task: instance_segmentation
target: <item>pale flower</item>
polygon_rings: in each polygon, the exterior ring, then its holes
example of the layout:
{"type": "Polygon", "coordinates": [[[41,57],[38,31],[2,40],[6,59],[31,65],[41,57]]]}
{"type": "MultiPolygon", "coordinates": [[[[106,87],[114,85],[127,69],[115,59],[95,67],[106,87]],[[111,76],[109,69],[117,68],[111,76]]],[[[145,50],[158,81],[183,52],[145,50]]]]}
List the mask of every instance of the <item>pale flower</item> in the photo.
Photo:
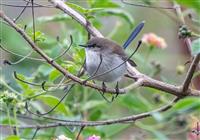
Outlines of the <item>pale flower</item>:
{"type": "Polygon", "coordinates": [[[93,135],[93,136],[88,137],[87,140],[100,140],[100,136],[93,135]]]}
{"type": "Polygon", "coordinates": [[[62,135],[58,136],[59,137],[55,140],[72,140],[72,139],[65,136],[65,135],[62,135]]]}
{"type": "Polygon", "coordinates": [[[160,37],[153,33],[146,33],[148,34],[144,34],[142,38],[142,42],[143,42],[149,45],[157,47],[163,49],[167,47],[167,45],[165,41],[162,37],[160,37]]]}
{"type": "Polygon", "coordinates": [[[200,123],[198,122],[200,122],[199,118],[195,117],[196,116],[191,116],[189,120],[189,124],[188,127],[189,125],[189,130],[187,134],[187,140],[199,140],[200,138],[200,123]]]}

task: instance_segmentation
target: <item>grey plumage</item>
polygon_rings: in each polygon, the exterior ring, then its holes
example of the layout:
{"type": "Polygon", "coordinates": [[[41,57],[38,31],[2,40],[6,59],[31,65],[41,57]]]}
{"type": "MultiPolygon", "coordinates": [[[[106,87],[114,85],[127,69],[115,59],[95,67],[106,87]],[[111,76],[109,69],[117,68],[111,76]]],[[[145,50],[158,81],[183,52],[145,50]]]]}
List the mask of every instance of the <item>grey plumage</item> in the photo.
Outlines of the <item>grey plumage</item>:
{"type": "Polygon", "coordinates": [[[136,65],[133,60],[128,59],[128,57],[125,53],[123,48],[122,48],[116,43],[115,42],[105,38],[94,37],[88,41],[87,45],[80,45],[85,47],[86,55],[86,70],[90,76],[99,75],[101,75],[101,76],[96,76],[94,79],[105,82],[109,82],[118,81],[126,72],[126,63],[123,62],[127,60],[132,66],[136,66],[136,65]],[[114,68],[115,68],[117,68],[103,75],[102,75],[101,74],[114,68]],[[120,66],[118,65],[123,64],[120,66]],[[102,58],[99,57],[101,56],[102,58]],[[101,62],[101,66],[100,64],[101,62]]]}

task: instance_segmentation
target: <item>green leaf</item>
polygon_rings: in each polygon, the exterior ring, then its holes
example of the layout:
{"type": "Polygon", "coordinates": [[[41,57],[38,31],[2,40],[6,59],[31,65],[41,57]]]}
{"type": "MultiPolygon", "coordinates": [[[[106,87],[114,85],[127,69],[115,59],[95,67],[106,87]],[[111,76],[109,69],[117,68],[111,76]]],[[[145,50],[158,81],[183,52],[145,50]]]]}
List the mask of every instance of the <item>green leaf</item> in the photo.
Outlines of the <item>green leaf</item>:
{"type": "Polygon", "coordinates": [[[194,9],[199,13],[200,13],[200,1],[198,0],[176,0],[178,3],[183,5],[194,9]]]}
{"type": "Polygon", "coordinates": [[[153,1],[154,2],[156,3],[158,1],[146,0],[141,0],[142,2],[148,5],[151,5],[153,1]]]}
{"type": "MultiPolygon", "coordinates": [[[[40,31],[36,31],[35,34],[35,40],[38,42],[43,42],[48,38],[46,38],[44,33],[40,31]]],[[[34,32],[32,30],[28,30],[28,34],[32,39],[33,41],[34,39],[34,32]]]]}
{"type": "Polygon", "coordinates": [[[94,2],[94,0],[87,0],[87,3],[91,6],[94,2]]]}
{"type": "MultiPolygon", "coordinates": [[[[39,96],[36,98],[42,101],[42,102],[52,108],[53,107],[56,105],[57,105],[57,104],[60,100],[60,99],[54,96],[50,95],[41,95],[43,96],[39,96]]],[[[64,113],[66,115],[70,115],[71,114],[68,107],[66,106],[65,105],[65,104],[61,102],[57,107],[55,110],[56,111],[61,112],[59,113],[64,113]]]]}
{"type": "Polygon", "coordinates": [[[106,8],[90,8],[92,9],[87,9],[89,10],[86,12],[91,13],[99,12],[105,9],[106,8]]]}
{"type": "Polygon", "coordinates": [[[79,11],[81,13],[87,13],[87,9],[80,6],[76,4],[68,2],[66,2],[66,4],[77,11],[79,11]]]}
{"type": "Polygon", "coordinates": [[[107,137],[110,137],[115,136],[121,132],[122,132],[130,126],[130,124],[124,125],[126,124],[122,125],[113,125],[105,126],[101,127],[101,131],[105,133],[107,137]]]}
{"type": "Polygon", "coordinates": [[[186,98],[180,101],[174,105],[173,109],[178,110],[184,109],[189,107],[189,108],[193,106],[195,106],[199,108],[200,110],[200,102],[199,98],[191,97],[187,97],[189,98],[186,98]]]}
{"type": "Polygon", "coordinates": [[[56,69],[52,71],[51,71],[49,75],[49,80],[52,81],[56,80],[60,75],[61,77],[61,73],[57,70],[56,69]]]}
{"type": "Polygon", "coordinates": [[[144,103],[136,96],[132,97],[134,96],[129,95],[127,96],[125,96],[121,98],[120,104],[126,107],[131,110],[139,111],[140,112],[144,111],[148,111],[148,107],[144,104],[146,103],[144,103]]]}
{"type": "Polygon", "coordinates": [[[102,115],[102,111],[99,109],[95,109],[92,111],[91,112],[89,116],[90,120],[94,121],[99,119],[99,117],[100,119],[102,115]]]}
{"type": "Polygon", "coordinates": [[[0,124],[4,124],[11,125],[9,124],[14,125],[16,124],[16,120],[13,118],[7,118],[9,117],[3,118],[2,116],[1,120],[2,119],[0,122],[2,123],[0,124]]]}
{"type": "Polygon", "coordinates": [[[36,31],[35,34],[36,41],[38,41],[42,42],[46,40],[45,34],[40,31],[36,31]]]}
{"type": "Polygon", "coordinates": [[[122,18],[126,21],[127,21],[127,22],[129,25],[131,29],[134,25],[133,22],[134,24],[134,18],[133,20],[132,15],[130,15],[127,11],[120,9],[101,9],[103,10],[95,11],[97,13],[94,13],[98,16],[116,16],[122,18]]]}
{"type": "Polygon", "coordinates": [[[49,16],[45,16],[37,18],[37,22],[39,23],[52,22],[57,22],[71,20],[71,17],[65,14],[60,14],[62,15],[58,14],[60,15],[49,16]]]}
{"type": "Polygon", "coordinates": [[[66,64],[62,64],[62,66],[66,68],[70,73],[76,73],[77,72],[79,68],[78,65],[71,61],[65,61],[66,64]]]}
{"type": "Polygon", "coordinates": [[[87,103],[82,106],[82,110],[88,110],[98,106],[101,106],[105,104],[105,102],[103,101],[95,100],[97,101],[93,100],[92,101],[88,101],[87,103]]]}
{"type": "Polygon", "coordinates": [[[113,2],[110,0],[96,0],[91,2],[90,0],[91,7],[94,8],[98,8],[96,7],[103,8],[116,8],[121,6],[119,5],[118,4],[113,2]]]}
{"type": "Polygon", "coordinates": [[[192,54],[193,56],[198,54],[199,52],[200,54],[200,38],[197,39],[193,41],[192,42],[192,54]]]}
{"type": "Polygon", "coordinates": [[[181,100],[173,106],[173,107],[165,116],[165,120],[167,120],[176,115],[184,114],[200,110],[200,102],[199,98],[191,97],[189,97],[181,100]]]}
{"type": "Polygon", "coordinates": [[[191,79],[193,79],[199,76],[200,75],[200,71],[196,71],[198,72],[195,72],[193,78],[191,79]]]}
{"type": "Polygon", "coordinates": [[[20,140],[20,138],[19,137],[15,135],[12,135],[7,137],[6,136],[5,140],[20,140]]]}
{"type": "MultiPolygon", "coordinates": [[[[29,88],[29,85],[26,83],[22,82],[18,80],[17,81],[17,82],[23,90],[25,90],[29,88]]],[[[17,74],[17,77],[22,80],[25,80],[26,79],[24,75],[20,74],[17,74]]]]}

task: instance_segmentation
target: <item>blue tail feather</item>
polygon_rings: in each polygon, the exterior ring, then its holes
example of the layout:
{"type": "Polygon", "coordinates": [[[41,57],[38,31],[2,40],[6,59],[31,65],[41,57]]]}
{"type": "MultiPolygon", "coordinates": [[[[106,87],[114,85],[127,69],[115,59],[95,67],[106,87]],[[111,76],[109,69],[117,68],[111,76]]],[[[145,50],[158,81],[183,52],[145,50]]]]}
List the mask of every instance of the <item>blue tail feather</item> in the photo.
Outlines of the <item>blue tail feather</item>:
{"type": "Polygon", "coordinates": [[[135,38],[142,29],[144,25],[145,21],[142,21],[134,30],[129,37],[125,43],[124,42],[123,48],[126,49],[129,45],[135,38]]]}

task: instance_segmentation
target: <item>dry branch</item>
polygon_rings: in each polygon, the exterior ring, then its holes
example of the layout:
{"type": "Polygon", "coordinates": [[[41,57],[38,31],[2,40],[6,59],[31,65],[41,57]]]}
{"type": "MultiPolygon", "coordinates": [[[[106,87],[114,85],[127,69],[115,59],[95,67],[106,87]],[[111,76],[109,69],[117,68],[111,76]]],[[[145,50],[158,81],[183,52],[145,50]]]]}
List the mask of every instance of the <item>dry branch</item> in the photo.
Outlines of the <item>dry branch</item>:
{"type": "MultiPolygon", "coordinates": [[[[119,93],[122,94],[134,88],[142,86],[145,87],[149,87],[157,89],[173,95],[177,96],[172,103],[160,108],[153,111],[143,113],[122,118],[102,121],[97,121],[93,122],[89,121],[86,122],[82,121],[70,121],[64,120],[60,122],[42,125],[34,125],[16,126],[0,125],[0,127],[9,127],[28,128],[32,128],[41,129],[53,127],[64,126],[88,126],[107,125],[119,123],[130,123],[135,121],[141,119],[152,116],[152,113],[165,111],[171,108],[174,102],[178,101],[181,98],[187,96],[200,96],[200,91],[189,88],[189,84],[191,83],[191,80],[197,65],[199,62],[200,57],[198,54],[193,60],[191,64],[183,85],[177,86],[160,81],[154,79],[146,75],[141,73],[136,69],[127,63],[127,69],[129,72],[129,77],[137,81],[125,88],[119,90],[119,93]]],[[[51,58],[44,53],[30,38],[24,31],[20,28],[8,17],[0,10],[0,17],[6,22],[22,36],[29,44],[35,52],[37,52],[45,61],[51,65],[65,76],[69,78],[75,82],[95,89],[103,91],[102,87],[95,84],[89,82],[83,83],[83,80],[76,76],[71,74],[65,69],[58,64],[51,58]]],[[[59,0],[50,0],[57,8],[63,11],[70,16],[79,23],[86,28],[89,33],[94,36],[103,37],[101,33],[88,22],[84,17],[74,10],[66,5],[63,1],[59,0]]],[[[105,92],[116,94],[116,89],[107,88],[105,92]]],[[[48,118],[54,120],[54,118],[48,118]]]]}
{"type": "MultiPolygon", "coordinates": [[[[14,126],[0,124],[0,127],[12,127],[16,128],[16,127],[20,129],[32,128],[45,129],[54,127],[65,126],[85,126],[83,127],[90,126],[95,126],[108,125],[117,124],[124,123],[122,124],[134,122],[138,120],[146,118],[152,116],[154,113],[161,112],[165,111],[169,109],[173,106],[173,104],[179,100],[180,99],[176,97],[172,102],[167,105],[160,108],[156,109],[152,111],[147,112],[136,115],[132,115],[127,117],[123,117],[118,119],[113,119],[102,121],[76,121],[60,120],[61,122],[52,123],[43,125],[32,125],[16,126],[12,125],[14,126]]],[[[52,118],[48,117],[47,119],[55,120],[59,121],[59,119],[52,118]]]]}
{"type": "MultiPolygon", "coordinates": [[[[32,48],[34,50],[45,60],[51,65],[67,77],[71,79],[75,82],[98,90],[104,91],[101,86],[88,82],[84,83],[79,77],[75,76],[62,67],[54,61],[53,60],[53,59],[49,57],[37,46],[36,45],[24,31],[20,28],[8,17],[2,12],[4,11],[0,11],[0,17],[5,21],[21,35],[29,44],[32,48]]],[[[134,78],[132,79],[139,80],[140,78],[140,82],[137,86],[137,83],[136,86],[132,86],[133,88],[137,87],[141,85],[141,86],[154,88],[169,93],[178,97],[181,97],[185,95],[183,94],[182,93],[181,86],[176,86],[159,81],[151,78],[141,73],[127,63],[128,67],[128,70],[134,78]]],[[[56,6],[58,8],[62,10],[71,16],[85,27],[88,28],[88,22],[82,22],[85,21],[87,20],[81,16],[76,11],[75,13],[73,9],[67,7],[62,1],[58,0],[51,0],[56,6]],[[74,13],[76,14],[71,14],[74,13]]],[[[196,90],[188,89],[186,92],[187,95],[194,96],[200,96],[200,92],[196,90]]],[[[90,33],[96,36],[101,36],[100,32],[96,32],[96,30],[93,26],[89,25],[90,28],[89,33],[90,33]]],[[[119,89],[119,94],[123,94],[129,90],[130,90],[130,87],[126,87],[128,88],[119,89]]],[[[117,94],[115,89],[110,88],[106,88],[106,92],[110,93],[117,94]]]]}
{"type": "Polygon", "coordinates": [[[60,9],[66,13],[74,19],[83,26],[85,27],[85,30],[86,28],[88,32],[93,36],[103,37],[101,33],[95,28],[91,25],[89,21],[88,21],[80,14],[73,9],[68,6],[63,2],[65,1],[57,0],[48,0],[53,4],[54,4],[55,7],[60,9]]]}

